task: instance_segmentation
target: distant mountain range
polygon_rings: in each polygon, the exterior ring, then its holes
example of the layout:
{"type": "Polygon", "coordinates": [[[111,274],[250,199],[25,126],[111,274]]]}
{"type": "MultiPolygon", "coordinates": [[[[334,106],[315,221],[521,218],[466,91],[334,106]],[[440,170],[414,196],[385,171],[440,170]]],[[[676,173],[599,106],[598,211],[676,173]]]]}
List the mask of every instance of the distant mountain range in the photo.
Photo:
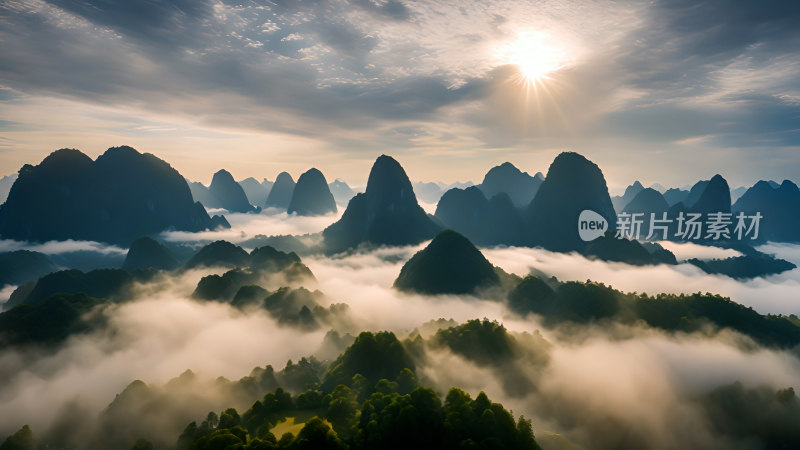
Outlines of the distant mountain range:
{"type": "Polygon", "coordinates": [[[187,180],[194,199],[207,208],[222,208],[232,212],[257,212],[267,207],[303,215],[317,215],[337,212],[336,204],[345,205],[356,194],[348,184],[339,179],[328,184],[323,174],[317,169],[311,169],[304,174],[296,182],[288,172],[281,172],[274,182],[265,178],[260,182],[252,177],[236,182],[226,176],[227,171],[221,170],[214,175],[211,186],[207,187],[201,183],[187,180]],[[303,178],[306,174],[305,181],[297,192],[296,187],[303,178]],[[294,205],[291,200],[297,194],[294,205]],[[237,192],[241,189],[242,193],[237,192]]]}
{"type": "MultiPolygon", "coordinates": [[[[232,212],[258,212],[263,206],[301,215],[335,214],[340,205],[347,204],[343,217],[323,232],[326,251],[341,251],[366,243],[377,245],[411,245],[433,237],[440,229],[451,228],[478,245],[511,245],[538,246],[557,251],[585,251],[587,240],[578,236],[578,215],[589,209],[605,221],[603,232],[616,229],[617,213],[642,214],[640,239],[647,239],[651,214],[673,218],[681,214],[737,213],[762,214],[763,222],[757,241],[800,241],[800,194],[795,183],[763,181],[733,196],[726,180],[720,174],[694,184],[688,189],[645,188],[638,180],[626,188],[623,195],[610,198],[604,175],[598,166],[577,153],[566,152],[556,156],[545,177],[539,172],[532,176],[507,162],[489,169],[480,184],[460,183],[444,191],[443,183],[411,183],[400,164],[388,155],[377,159],[371,171],[366,192],[357,194],[341,179],[328,183],[321,171],[312,167],[295,181],[289,173],[281,172],[274,181],[247,178],[237,183],[227,170],[216,171],[209,187],[185,180],[163,160],[127,147],[113,147],[94,161],[76,150],[61,149],[47,157],[37,166],[25,165],[17,176],[3,177],[0,187],[12,183],[7,200],[0,208],[0,237],[31,241],[75,239],[109,242],[127,247],[138,237],[152,235],[167,229],[197,231],[228,225],[223,216],[209,217],[204,208],[220,208],[232,212]],[[419,207],[416,189],[429,200],[439,197],[433,217],[419,207]]],[[[673,222],[668,231],[669,239],[678,240],[676,226],[673,222]]],[[[608,246],[598,253],[607,255],[608,246]]]]}

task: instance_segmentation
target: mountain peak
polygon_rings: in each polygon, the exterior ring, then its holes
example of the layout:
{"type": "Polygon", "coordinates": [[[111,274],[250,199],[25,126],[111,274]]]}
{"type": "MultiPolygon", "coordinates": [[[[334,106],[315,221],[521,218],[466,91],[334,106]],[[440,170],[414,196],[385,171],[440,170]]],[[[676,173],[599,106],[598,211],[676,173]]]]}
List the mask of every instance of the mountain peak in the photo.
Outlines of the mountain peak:
{"type": "Polygon", "coordinates": [[[362,194],[358,194],[350,200],[341,219],[324,230],[323,235],[328,251],[339,251],[354,247],[363,242],[369,242],[376,245],[403,245],[416,244],[432,237],[440,229],[427,215],[418,203],[409,179],[402,167],[394,158],[384,155],[377,158],[370,171],[366,191],[362,194]]]}
{"type": "Polygon", "coordinates": [[[440,294],[467,294],[475,292],[476,288],[491,286],[499,284],[499,278],[491,264],[473,244],[464,236],[452,230],[444,230],[439,233],[426,248],[415,254],[403,267],[393,286],[399,290],[433,295],[440,294]]]}
{"type": "Polygon", "coordinates": [[[714,212],[731,212],[731,202],[730,189],[728,183],[721,175],[717,174],[710,179],[705,186],[696,202],[691,205],[686,205],[693,211],[709,213],[714,212]]]}
{"type": "Polygon", "coordinates": [[[289,213],[295,213],[308,216],[313,215],[320,215],[337,211],[335,200],[329,188],[326,180],[322,172],[315,168],[311,168],[300,176],[295,186],[287,211],[289,213]]]}
{"type": "Polygon", "coordinates": [[[142,154],[130,147],[111,147],[94,161],[77,149],[58,149],[36,166],[24,165],[0,211],[0,233],[7,238],[38,241],[72,239],[110,242],[127,246],[139,236],[157,233],[169,228],[188,231],[199,231],[213,227],[211,219],[202,208],[197,209],[187,182],[177,171],[164,161],[150,154],[142,154]]]}
{"type": "Polygon", "coordinates": [[[779,188],[782,191],[786,191],[797,192],[798,190],[798,186],[794,183],[791,181],[787,179],[785,179],[781,184],[779,188]]]}
{"type": "Polygon", "coordinates": [[[556,157],[550,166],[545,180],[527,210],[527,218],[531,235],[531,243],[550,250],[563,251],[582,250],[586,244],[578,235],[578,218],[582,211],[591,210],[605,218],[610,229],[615,229],[616,215],[608,193],[606,182],[602,172],[598,166],[578,153],[572,152],[563,152],[556,157]]]}
{"type": "Polygon", "coordinates": [[[42,160],[38,167],[43,168],[52,166],[58,168],[58,166],[65,164],[71,165],[78,164],[91,164],[92,162],[91,158],[79,150],[75,149],[63,148],[53,152],[42,160]]]}
{"type": "Polygon", "coordinates": [[[172,253],[166,247],[149,237],[142,237],[137,239],[131,244],[122,267],[123,269],[128,270],[152,268],[163,270],[171,270],[179,267],[179,262],[172,253]]]}
{"type": "Polygon", "coordinates": [[[265,206],[270,207],[274,207],[284,209],[288,209],[296,183],[290,174],[286,172],[281,172],[278,175],[268,195],[265,206]]]}
{"type": "Polygon", "coordinates": [[[536,194],[544,178],[532,177],[526,172],[520,170],[510,162],[505,162],[492,168],[486,174],[482,182],[478,187],[485,194],[486,198],[490,198],[499,193],[504,192],[509,195],[515,205],[520,208],[527,206],[536,194]]]}
{"type": "Polygon", "coordinates": [[[211,187],[216,183],[230,183],[235,181],[232,175],[225,169],[221,169],[215,173],[212,178],[211,187]]]}
{"type": "Polygon", "coordinates": [[[209,190],[216,198],[220,206],[232,212],[251,212],[255,209],[250,204],[244,191],[240,184],[235,181],[233,177],[228,171],[221,169],[214,174],[212,180],[209,190]]]}
{"type": "Polygon", "coordinates": [[[142,154],[133,147],[125,145],[114,147],[109,148],[99,157],[120,156],[137,156],[142,154]]]}

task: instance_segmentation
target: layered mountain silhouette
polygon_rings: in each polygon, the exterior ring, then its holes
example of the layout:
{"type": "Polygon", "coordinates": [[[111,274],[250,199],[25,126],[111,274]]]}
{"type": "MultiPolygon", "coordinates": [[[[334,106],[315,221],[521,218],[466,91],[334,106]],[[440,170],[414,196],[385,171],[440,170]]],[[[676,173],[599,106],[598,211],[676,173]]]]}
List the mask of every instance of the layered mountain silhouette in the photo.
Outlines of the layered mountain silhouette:
{"type": "Polygon", "coordinates": [[[640,182],[637,179],[633,184],[628,186],[622,196],[616,196],[612,198],[612,203],[615,209],[615,211],[619,212],[623,210],[644,188],[640,182]]]}
{"type": "Polygon", "coordinates": [[[72,269],[54,272],[39,278],[36,282],[21,286],[14,291],[9,300],[4,306],[9,309],[20,304],[34,306],[43,302],[53,295],[59,293],[82,293],[92,297],[109,297],[120,293],[123,288],[136,279],[131,274],[121,269],[100,269],[87,272],[72,269]]]}
{"type": "Polygon", "coordinates": [[[678,264],[675,255],[671,252],[665,249],[656,243],[640,243],[639,241],[619,238],[614,237],[611,231],[608,234],[588,242],[586,246],[583,250],[583,254],[588,257],[600,259],[606,261],[622,262],[633,265],[678,264]]]}
{"type": "Polygon", "coordinates": [[[34,281],[47,274],[57,271],[58,267],[44,254],[38,252],[23,250],[18,250],[10,252],[0,253],[0,287],[7,285],[20,285],[27,282],[34,281]]]}
{"type": "Polygon", "coordinates": [[[686,199],[689,194],[689,191],[683,190],[676,188],[671,188],[666,190],[663,195],[668,204],[672,206],[678,203],[683,203],[686,199]]]}
{"type": "Polygon", "coordinates": [[[214,174],[208,191],[214,196],[217,201],[216,206],[207,205],[205,206],[223,208],[231,212],[237,212],[241,213],[254,212],[255,208],[250,204],[243,188],[236,182],[231,174],[223,168],[214,174]]]}
{"type": "Polygon", "coordinates": [[[389,156],[381,155],[374,163],[369,176],[366,191],[358,194],[351,199],[341,219],[327,228],[323,232],[324,243],[327,249],[334,252],[356,247],[362,243],[370,243],[376,245],[403,245],[416,244],[433,237],[441,228],[433,222],[418,204],[410,182],[405,172],[398,162],[389,156]]]}
{"type": "Polygon", "coordinates": [[[413,188],[418,198],[424,202],[429,203],[437,203],[445,192],[439,183],[431,182],[413,182],[413,188]]]}
{"type": "Polygon", "coordinates": [[[5,238],[33,241],[62,240],[71,239],[107,242],[127,246],[136,238],[170,229],[189,231],[199,231],[215,227],[201,203],[193,202],[190,190],[185,179],[166,162],[150,154],[142,154],[129,146],[111,148],[94,161],[78,150],[62,149],[52,153],[37,166],[23,165],[4,205],[0,206],[0,235],[5,238]]]}
{"type": "Polygon", "coordinates": [[[719,212],[724,212],[726,213],[731,211],[731,201],[729,185],[723,177],[717,174],[705,183],[705,187],[701,190],[697,199],[694,203],[688,203],[692,198],[692,193],[695,189],[693,188],[685,204],[690,211],[704,213],[719,212]]]}
{"type": "Polygon", "coordinates": [[[295,181],[289,173],[285,172],[281,172],[277,177],[270,191],[265,204],[266,207],[272,207],[282,209],[288,209],[295,186],[295,181]]]}
{"type": "Polygon", "coordinates": [[[349,200],[356,194],[352,189],[347,183],[340,179],[336,179],[328,184],[329,189],[335,200],[337,204],[346,205],[349,200]]]}
{"type": "Polygon", "coordinates": [[[690,189],[688,193],[682,202],[684,207],[692,207],[700,198],[703,193],[710,182],[710,180],[701,180],[694,184],[690,189]]]}
{"type": "Polygon", "coordinates": [[[337,211],[336,202],[329,188],[326,180],[322,172],[315,168],[311,168],[300,176],[294,188],[290,202],[287,209],[288,214],[295,213],[298,215],[306,216],[323,215],[337,211]]]}
{"type": "Polygon", "coordinates": [[[524,242],[524,223],[520,214],[507,193],[501,192],[487,200],[482,191],[478,187],[474,186],[464,189],[452,188],[444,194],[437,205],[435,216],[445,227],[452,229],[462,234],[478,245],[519,245],[524,242]]]}
{"type": "Polygon", "coordinates": [[[218,208],[218,201],[214,195],[212,195],[208,188],[200,182],[194,182],[187,179],[191,194],[195,202],[200,202],[204,206],[210,208],[218,208]]]}
{"type": "Polygon", "coordinates": [[[669,209],[669,205],[661,193],[654,189],[650,188],[645,188],[640,191],[625,207],[622,211],[627,212],[665,212],[669,209]]]}
{"type": "Polygon", "coordinates": [[[787,179],[781,184],[776,187],[768,181],[760,181],[743,194],[732,207],[735,217],[739,213],[745,213],[748,217],[760,212],[762,217],[759,228],[759,240],[786,241],[795,242],[800,241],[800,192],[797,185],[787,179]]]}
{"type": "MultiPolygon", "coordinates": [[[[269,246],[258,247],[249,253],[239,246],[223,240],[219,240],[205,246],[187,261],[184,267],[188,268],[207,267],[249,268],[274,272],[284,271],[301,262],[299,256],[293,252],[286,253],[269,246]]],[[[311,275],[310,271],[306,268],[296,270],[298,275],[311,275]]]]}
{"type": "Polygon", "coordinates": [[[749,188],[745,186],[741,186],[736,188],[732,188],[730,192],[731,198],[732,203],[735,203],[749,188]]]}
{"type": "Polygon", "coordinates": [[[528,207],[526,221],[530,230],[530,243],[555,251],[565,251],[582,250],[586,244],[578,235],[578,218],[582,211],[590,210],[602,216],[608,223],[608,229],[615,229],[616,216],[603,174],[599,167],[581,155],[573,152],[565,152],[558,155],[550,166],[548,173],[537,194],[528,207]]]}
{"type": "Polygon", "coordinates": [[[133,242],[130,247],[124,262],[122,268],[126,270],[131,270],[152,268],[162,270],[172,270],[179,267],[180,263],[170,250],[161,244],[149,237],[141,237],[133,242]]]}
{"type": "Polygon", "coordinates": [[[0,204],[4,203],[7,198],[11,188],[17,178],[18,174],[10,174],[12,175],[3,176],[0,180],[0,204]]]}
{"type": "MultiPolygon", "coordinates": [[[[650,188],[645,188],[640,191],[620,212],[631,214],[642,214],[639,216],[635,216],[637,221],[641,220],[641,225],[639,239],[645,239],[649,237],[652,213],[657,220],[664,219],[663,213],[667,213],[667,220],[672,219],[668,212],[670,208],[669,205],[661,193],[654,189],[650,188]]],[[[664,233],[654,229],[652,239],[658,240],[664,238],[664,233]]]]}
{"type": "Polygon", "coordinates": [[[477,243],[481,244],[481,237],[484,231],[488,212],[488,201],[482,191],[478,187],[474,186],[465,189],[454,188],[447,191],[438,202],[434,217],[440,221],[443,225],[460,233],[477,243]]]}
{"type": "Polygon", "coordinates": [[[186,268],[193,268],[205,266],[209,267],[216,266],[239,267],[248,265],[250,260],[250,256],[244,249],[224,240],[220,240],[209,244],[200,249],[197,253],[188,260],[185,265],[186,268]]]}
{"type": "Polygon", "coordinates": [[[444,230],[438,234],[426,248],[418,252],[403,266],[399,275],[394,284],[395,288],[402,291],[433,295],[440,294],[467,294],[474,293],[476,289],[499,285],[500,280],[493,266],[467,238],[452,230],[444,230]]]}
{"type": "Polygon", "coordinates": [[[478,187],[485,194],[486,198],[490,198],[502,192],[506,193],[517,207],[522,208],[526,207],[535,196],[544,179],[540,172],[531,177],[527,172],[521,171],[508,161],[502,164],[494,167],[487,172],[482,182],[478,187]]]}
{"type": "Polygon", "coordinates": [[[264,206],[270,190],[273,184],[274,183],[264,178],[261,182],[252,177],[247,178],[238,182],[244,191],[249,203],[254,206],[264,206]]]}
{"type": "MultiPolygon", "coordinates": [[[[671,205],[668,212],[668,217],[673,220],[669,231],[670,239],[679,240],[706,241],[708,236],[707,230],[701,232],[699,236],[693,233],[683,236],[678,233],[679,222],[675,219],[683,213],[699,213],[703,222],[707,219],[706,215],[710,213],[731,213],[730,189],[727,182],[721,175],[716,175],[708,180],[702,180],[693,185],[684,201],[671,205]]],[[[691,230],[688,228],[684,228],[684,232],[691,230]]]]}

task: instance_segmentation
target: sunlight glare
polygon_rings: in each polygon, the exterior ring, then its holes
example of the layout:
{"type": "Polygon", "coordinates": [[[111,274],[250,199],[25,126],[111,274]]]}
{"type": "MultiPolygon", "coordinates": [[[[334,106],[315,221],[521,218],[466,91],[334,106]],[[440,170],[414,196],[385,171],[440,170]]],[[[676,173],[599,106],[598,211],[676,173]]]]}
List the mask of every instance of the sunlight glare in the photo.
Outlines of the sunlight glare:
{"type": "Polygon", "coordinates": [[[499,52],[498,57],[504,64],[513,64],[518,66],[522,80],[527,83],[539,83],[546,79],[552,74],[565,66],[567,59],[563,50],[553,43],[546,33],[519,33],[518,39],[505,45],[499,52]]]}

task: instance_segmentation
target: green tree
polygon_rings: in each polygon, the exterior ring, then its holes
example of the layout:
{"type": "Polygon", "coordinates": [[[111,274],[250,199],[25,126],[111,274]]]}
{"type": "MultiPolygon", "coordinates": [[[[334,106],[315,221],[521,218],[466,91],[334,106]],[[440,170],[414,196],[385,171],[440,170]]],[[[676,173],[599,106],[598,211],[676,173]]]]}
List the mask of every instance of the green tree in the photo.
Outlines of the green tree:
{"type": "Polygon", "coordinates": [[[241,419],[236,409],[232,408],[228,408],[220,414],[219,425],[219,429],[232,428],[236,426],[241,425],[241,419]]]}
{"type": "Polygon", "coordinates": [[[329,423],[315,416],[308,421],[300,431],[298,435],[289,448],[293,450],[335,450],[346,449],[347,447],[338,436],[329,423]]]}
{"type": "Polygon", "coordinates": [[[154,450],[154,444],[148,440],[147,440],[143,438],[139,438],[133,445],[130,450],[154,450]]]}
{"type": "Polygon", "coordinates": [[[24,425],[20,430],[8,437],[6,439],[0,447],[0,450],[35,450],[35,443],[32,431],[28,425],[24,425]]]}

